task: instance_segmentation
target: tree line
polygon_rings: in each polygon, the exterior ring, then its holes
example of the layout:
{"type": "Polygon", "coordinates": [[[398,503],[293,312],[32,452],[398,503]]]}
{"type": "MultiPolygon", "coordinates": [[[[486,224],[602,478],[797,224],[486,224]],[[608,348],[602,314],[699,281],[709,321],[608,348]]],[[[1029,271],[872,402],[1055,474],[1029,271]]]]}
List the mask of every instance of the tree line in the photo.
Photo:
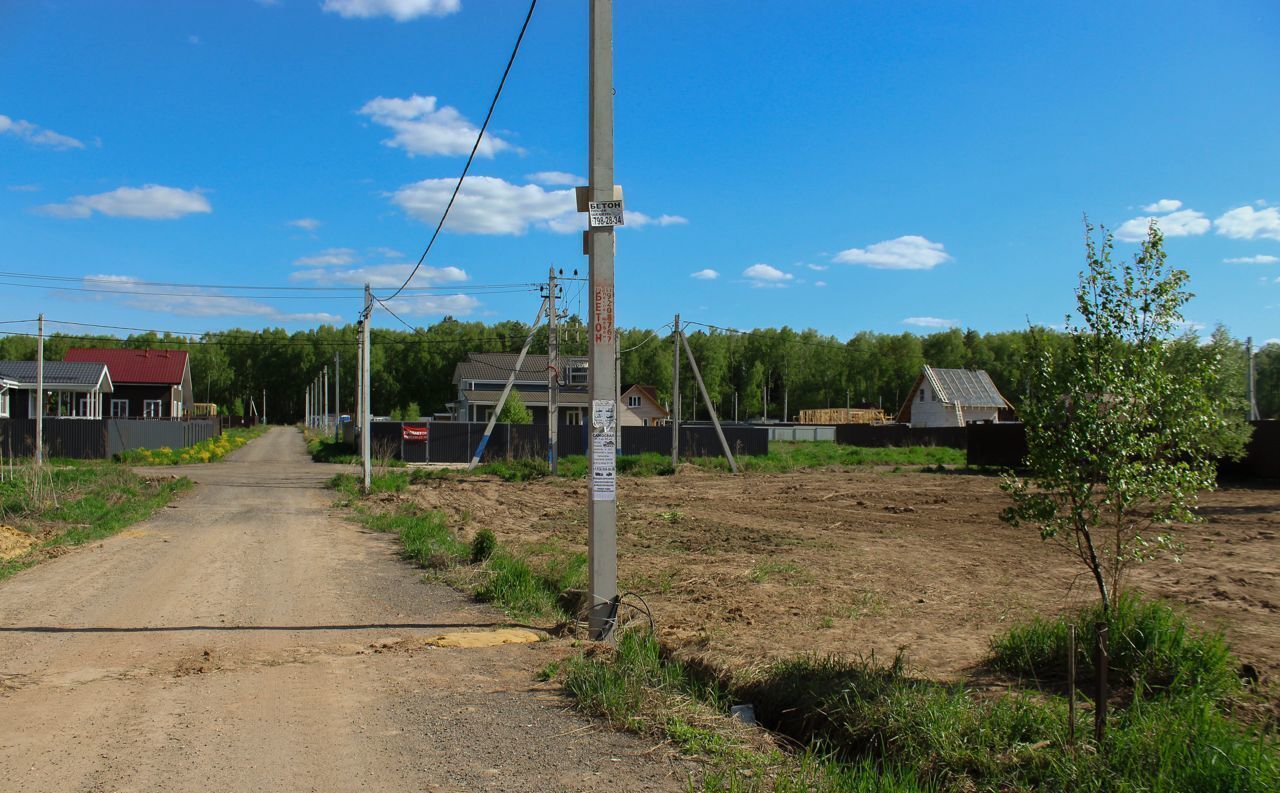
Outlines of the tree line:
{"type": "MultiPolygon", "coordinates": [[[[694,324],[684,329],[721,417],[746,419],[795,417],[801,409],[852,406],[880,407],[895,415],[924,365],[985,370],[1014,406],[1029,395],[1038,359],[1063,350],[1067,336],[1043,327],[988,333],[954,328],[924,335],[860,332],[845,340],[810,329],[764,328],[741,332],[694,324]]],[[[215,403],[232,415],[245,414],[252,398],[260,411],[263,390],[267,396],[267,417],[274,422],[293,422],[303,417],[305,387],[328,365],[332,384],[337,371],[344,413],[353,410],[358,336],[355,325],[327,326],[292,333],[278,328],[207,333],[196,339],[147,332],[120,337],[53,334],[46,338],[45,360],[61,360],[68,348],[76,346],[183,349],[190,353],[195,401],[215,403]]],[[[372,408],[377,415],[428,416],[454,399],[453,369],[470,352],[518,352],[530,328],[514,319],[491,324],[447,318],[416,330],[372,329],[372,408]]],[[[673,372],[671,331],[633,328],[619,330],[620,370],[622,383],[654,385],[664,402],[670,399],[673,372]]],[[[1206,343],[1191,333],[1175,341],[1174,360],[1189,363],[1209,354],[1221,355],[1230,374],[1219,396],[1225,411],[1244,411],[1246,359],[1244,343],[1219,326],[1206,343]]],[[[1280,418],[1280,344],[1271,343],[1255,355],[1258,406],[1263,418],[1280,418]]],[[[576,315],[559,324],[560,354],[586,355],[587,329],[576,315]]],[[[35,360],[36,344],[33,337],[14,335],[0,339],[0,360],[35,360]]],[[[682,361],[682,405],[685,418],[706,418],[705,407],[693,404],[697,394],[686,362],[682,361]]],[[[547,353],[546,326],[536,331],[531,352],[547,353]]]]}

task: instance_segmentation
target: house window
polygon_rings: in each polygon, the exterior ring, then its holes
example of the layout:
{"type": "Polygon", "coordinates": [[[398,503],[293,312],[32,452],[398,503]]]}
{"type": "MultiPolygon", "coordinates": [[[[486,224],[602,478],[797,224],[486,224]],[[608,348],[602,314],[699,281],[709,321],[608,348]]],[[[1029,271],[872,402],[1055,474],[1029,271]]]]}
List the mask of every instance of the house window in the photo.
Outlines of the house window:
{"type": "Polygon", "coordinates": [[[573,365],[569,371],[569,385],[586,385],[588,381],[587,368],[585,365],[573,365]]]}
{"type": "Polygon", "coordinates": [[[160,418],[162,415],[162,400],[145,400],[143,404],[144,409],[143,414],[143,418],[160,418]]]}
{"type": "Polygon", "coordinates": [[[641,406],[641,397],[637,395],[632,395],[627,397],[627,408],[637,408],[641,406]]]}
{"type": "Polygon", "coordinates": [[[76,416],[83,417],[92,417],[93,405],[93,400],[91,396],[80,397],[79,404],[79,411],[76,416]]]}
{"type": "Polygon", "coordinates": [[[129,403],[127,399],[112,399],[110,405],[110,415],[114,418],[127,418],[129,403]]]}
{"type": "Polygon", "coordinates": [[[920,394],[920,402],[924,402],[926,398],[926,393],[924,389],[921,389],[920,394]]]}
{"type": "Polygon", "coordinates": [[[562,410],[564,424],[568,425],[577,426],[582,425],[583,421],[582,412],[580,408],[562,410]]]}
{"type": "Polygon", "coordinates": [[[8,387],[0,389],[0,417],[8,417],[10,413],[10,395],[8,387]]]}

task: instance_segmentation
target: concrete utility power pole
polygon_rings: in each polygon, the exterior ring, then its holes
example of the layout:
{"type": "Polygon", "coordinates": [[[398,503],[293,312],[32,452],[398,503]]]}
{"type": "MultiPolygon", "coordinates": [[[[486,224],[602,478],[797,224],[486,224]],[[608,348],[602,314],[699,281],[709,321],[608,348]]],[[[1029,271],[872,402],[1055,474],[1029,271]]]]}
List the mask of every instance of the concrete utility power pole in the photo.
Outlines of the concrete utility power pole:
{"type": "Polygon", "coordinates": [[[262,409],[262,415],[261,420],[263,424],[267,424],[267,392],[265,387],[262,392],[262,400],[263,404],[262,409]]]}
{"type": "Polygon", "coordinates": [[[323,418],[322,425],[326,432],[330,429],[329,420],[330,422],[329,397],[329,370],[327,364],[323,371],[323,395],[322,399],[323,411],[323,418]]]}
{"type": "Polygon", "coordinates": [[[362,414],[361,451],[363,475],[362,482],[363,492],[367,494],[371,487],[371,432],[370,345],[370,329],[373,299],[370,285],[366,282],[365,287],[364,316],[361,331],[361,349],[362,353],[361,372],[361,410],[362,414]]]}
{"type": "Polygon", "coordinates": [[[335,350],[334,361],[334,369],[335,373],[334,382],[335,439],[337,441],[341,441],[341,423],[340,418],[341,414],[340,387],[340,352],[335,350]]]}
{"type": "Polygon", "coordinates": [[[1248,420],[1253,421],[1258,421],[1260,417],[1256,399],[1256,377],[1252,337],[1248,337],[1246,341],[1247,366],[1246,373],[1247,380],[1248,420]]]}
{"type": "Polygon", "coordinates": [[[613,361],[616,335],[614,262],[616,247],[614,224],[622,222],[620,197],[614,186],[612,0],[590,0],[589,29],[589,225],[586,234],[591,299],[589,349],[589,377],[591,436],[588,499],[589,525],[589,632],[594,640],[608,639],[615,625],[617,602],[616,479],[617,406],[613,361]],[[607,214],[610,207],[617,211],[612,217],[607,214]],[[600,213],[590,211],[593,205],[600,213]]]}
{"type": "Polygon", "coordinates": [[[681,419],[680,372],[680,342],[681,334],[680,315],[676,312],[673,323],[673,375],[671,421],[672,427],[672,439],[671,443],[673,472],[678,468],[679,460],[679,435],[681,419]]]}
{"type": "Polygon", "coordinates": [[[42,312],[38,315],[37,354],[37,368],[36,411],[35,419],[36,425],[34,458],[36,466],[42,466],[44,461],[43,446],[43,419],[45,407],[44,378],[44,316],[42,312]]]}
{"type": "Polygon", "coordinates": [[[555,268],[551,266],[549,270],[548,289],[548,307],[547,311],[548,327],[548,450],[550,470],[554,476],[558,471],[558,412],[559,380],[561,368],[558,355],[558,345],[556,292],[557,288],[555,268]]]}

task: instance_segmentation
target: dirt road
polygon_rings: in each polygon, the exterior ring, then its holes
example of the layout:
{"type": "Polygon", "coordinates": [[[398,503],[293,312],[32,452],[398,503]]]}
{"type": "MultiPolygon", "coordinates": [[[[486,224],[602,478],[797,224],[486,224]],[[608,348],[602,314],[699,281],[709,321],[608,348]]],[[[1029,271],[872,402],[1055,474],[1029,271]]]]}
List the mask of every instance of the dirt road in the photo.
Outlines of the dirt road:
{"type": "Polygon", "coordinates": [[[333,469],[309,462],[297,431],[277,428],[220,463],[180,469],[200,486],[170,509],[107,541],[37,566],[0,584],[0,791],[78,791],[613,790],[681,789],[688,774],[660,750],[569,713],[563,700],[532,677],[552,650],[544,645],[514,645],[485,649],[423,648],[417,640],[462,626],[491,626],[499,616],[444,588],[428,585],[396,556],[392,538],[364,532],[332,511],[322,485],[333,469]]]}

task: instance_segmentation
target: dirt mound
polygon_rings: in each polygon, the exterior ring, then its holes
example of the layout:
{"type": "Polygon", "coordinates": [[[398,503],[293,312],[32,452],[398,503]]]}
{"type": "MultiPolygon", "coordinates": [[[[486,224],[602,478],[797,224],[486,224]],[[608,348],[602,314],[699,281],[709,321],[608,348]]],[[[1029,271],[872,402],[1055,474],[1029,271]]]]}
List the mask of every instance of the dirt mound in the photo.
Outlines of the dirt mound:
{"type": "Polygon", "coordinates": [[[35,539],[26,533],[13,527],[0,524],[0,558],[5,560],[15,558],[24,554],[35,544],[35,539]]]}

